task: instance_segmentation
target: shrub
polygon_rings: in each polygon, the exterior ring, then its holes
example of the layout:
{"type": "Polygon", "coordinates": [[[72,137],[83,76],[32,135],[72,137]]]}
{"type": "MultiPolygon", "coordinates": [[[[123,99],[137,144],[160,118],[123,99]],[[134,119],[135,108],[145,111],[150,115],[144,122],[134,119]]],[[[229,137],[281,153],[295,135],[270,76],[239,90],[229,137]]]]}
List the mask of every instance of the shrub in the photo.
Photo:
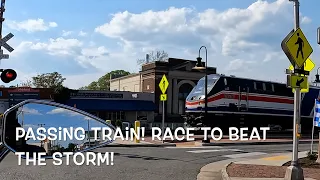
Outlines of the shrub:
{"type": "Polygon", "coordinates": [[[317,160],[318,156],[318,153],[316,152],[312,152],[311,154],[310,150],[307,155],[308,159],[313,160],[317,160]]]}
{"type": "Polygon", "coordinates": [[[115,123],[117,127],[118,127],[122,128],[122,121],[120,120],[116,120],[116,123],[115,123]]]}

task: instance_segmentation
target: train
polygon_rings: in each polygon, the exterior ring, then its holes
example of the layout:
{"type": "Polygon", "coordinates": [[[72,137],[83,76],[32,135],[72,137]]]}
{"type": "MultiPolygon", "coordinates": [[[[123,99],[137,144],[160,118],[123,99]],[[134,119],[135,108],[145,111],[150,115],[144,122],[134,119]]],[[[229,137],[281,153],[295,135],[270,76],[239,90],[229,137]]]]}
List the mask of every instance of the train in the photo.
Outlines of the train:
{"type": "MultiPolygon", "coordinates": [[[[269,127],[279,131],[292,131],[293,127],[294,101],[294,94],[293,90],[283,83],[253,79],[238,77],[232,75],[228,76],[221,74],[209,74],[207,77],[207,117],[205,115],[205,77],[202,77],[186,98],[184,120],[185,118],[185,126],[190,127],[199,127],[203,126],[218,127],[222,129],[226,129],[230,127],[246,127],[250,128],[257,127],[269,127]]],[[[313,112],[315,101],[320,96],[320,87],[309,84],[309,93],[301,93],[300,123],[302,132],[307,132],[311,131],[313,124],[313,112]]]]}

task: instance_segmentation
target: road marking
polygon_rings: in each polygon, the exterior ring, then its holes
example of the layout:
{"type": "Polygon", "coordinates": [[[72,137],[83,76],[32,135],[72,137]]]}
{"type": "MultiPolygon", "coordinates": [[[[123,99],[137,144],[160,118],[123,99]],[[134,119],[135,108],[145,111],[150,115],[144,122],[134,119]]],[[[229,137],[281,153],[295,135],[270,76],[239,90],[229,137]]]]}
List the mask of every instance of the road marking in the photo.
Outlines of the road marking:
{"type": "Polygon", "coordinates": [[[281,155],[283,156],[276,156],[270,157],[262,158],[262,160],[281,160],[290,158],[290,156],[285,156],[281,155]]]}
{"type": "Polygon", "coordinates": [[[245,153],[237,154],[225,155],[222,157],[235,158],[240,158],[253,156],[262,155],[264,155],[268,153],[256,152],[252,152],[250,153],[245,153]]]}
{"type": "Polygon", "coordinates": [[[231,151],[240,152],[243,150],[235,149],[215,149],[213,150],[200,150],[192,151],[188,151],[186,152],[193,153],[200,153],[215,152],[222,152],[231,151]]]}
{"type": "Polygon", "coordinates": [[[175,149],[210,149],[210,148],[212,149],[217,148],[215,149],[220,149],[224,147],[221,146],[178,146],[174,147],[166,147],[164,148],[175,149]]]}

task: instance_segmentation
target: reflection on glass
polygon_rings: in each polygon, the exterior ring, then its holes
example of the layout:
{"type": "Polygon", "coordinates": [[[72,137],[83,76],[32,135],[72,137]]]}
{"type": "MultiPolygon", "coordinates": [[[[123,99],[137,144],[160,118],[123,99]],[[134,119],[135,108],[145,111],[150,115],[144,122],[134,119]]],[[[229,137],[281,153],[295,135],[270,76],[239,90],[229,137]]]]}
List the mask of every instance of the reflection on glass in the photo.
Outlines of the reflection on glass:
{"type": "MultiPolygon", "coordinates": [[[[204,95],[205,79],[205,77],[204,77],[200,79],[197,84],[190,93],[188,97],[186,98],[190,99],[192,97],[190,96],[199,95],[204,95]]],[[[212,75],[208,75],[207,92],[207,93],[211,93],[210,92],[214,86],[216,82],[219,78],[219,76],[211,74],[212,75]]]]}
{"type": "Polygon", "coordinates": [[[105,143],[111,141],[108,139],[102,140],[101,131],[95,131],[91,129],[96,127],[103,128],[109,128],[106,125],[76,112],[65,109],[47,105],[39,104],[27,104],[12,113],[15,115],[9,114],[6,123],[6,143],[16,151],[25,152],[46,152],[49,156],[56,152],[74,152],[105,143]],[[17,127],[21,127],[19,139],[18,141],[12,141],[12,132],[10,136],[9,133],[13,126],[17,127]],[[22,130],[22,129],[24,129],[24,134],[22,130]]]}

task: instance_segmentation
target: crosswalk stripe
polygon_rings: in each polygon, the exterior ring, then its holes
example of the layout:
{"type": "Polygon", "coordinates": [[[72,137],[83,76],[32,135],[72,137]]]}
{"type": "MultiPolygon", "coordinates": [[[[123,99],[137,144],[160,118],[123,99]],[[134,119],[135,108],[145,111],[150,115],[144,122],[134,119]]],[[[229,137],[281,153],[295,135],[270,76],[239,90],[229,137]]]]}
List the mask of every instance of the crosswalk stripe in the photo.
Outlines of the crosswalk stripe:
{"type": "Polygon", "coordinates": [[[233,151],[238,152],[236,151],[240,152],[243,150],[235,149],[214,149],[212,150],[202,150],[188,151],[186,152],[193,153],[200,153],[215,152],[220,152],[233,151]]]}
{"type": "Polygon", "coordinates": [[[227,155],[223,155],[223,157],[234,158],[240,158],[253,156],[262,155],[264,155],[268,153],[256,152],[250,152],[252,153],[247,153],[235,154],[227,155]]]}
{"type": "Polygon", "coordinates": [[[164,148],[175,149],[220,149],[224,147],[220,146],[179,146],[181,147],[177,146],[175,147],[166,147],[164,148]]]}

